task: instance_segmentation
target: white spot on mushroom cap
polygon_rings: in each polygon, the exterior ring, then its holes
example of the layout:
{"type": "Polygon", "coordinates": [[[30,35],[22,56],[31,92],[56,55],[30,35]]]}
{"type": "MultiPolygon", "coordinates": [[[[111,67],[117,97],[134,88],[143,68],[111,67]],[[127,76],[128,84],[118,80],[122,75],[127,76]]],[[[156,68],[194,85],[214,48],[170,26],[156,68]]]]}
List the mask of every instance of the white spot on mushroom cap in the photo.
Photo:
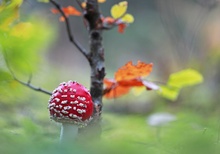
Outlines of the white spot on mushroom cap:
{"type": "Polygon", "coordinates": [[[70,114],[68,115],[72,118],[78,118],[78,116],[74,114],[70,114]]]}
{"type": "Polygon", "coordinates": [[[86,98],[82,96],[83,97],[79,96],[77,98],[78,100],[85,101],[86,99],[86,98]]]}
{"type": "Polygon", "coordinates": [[[62,109],[61,113],[66,114],[68,114],[70,112],[63,110],[62,109]]]}
{"type": "Polygon", "coordinates": [[[67,104],[68,101],[66,100],[64,100],[60,103],[63,104],[67,104]]]}
{"type": "Polygon", "coordinates": [[[58,98],[54,98],[55,101],[58,102],[61,100],[58,98]]]}
{"type": "Polygon", "coordinates": [[[66,95],[61,95],[62,98],[66,98],[68,96],[66,95]]]}
{"type": "Polygon", "coordinates": [[[70,104],[75,104],[79,103],[77,100],[75,101],[71,101],[70,104]]]}
{"type": "Polygon", "coordinates": [[[80,103],[78,104],[76,105],[78,106],[87,108],[85,107],[87,107],[86,104],[80,103]]]}
{"type": "Polygon", "coordinates": [[[92,120],[92,117],[88,118],[90,119],[82,120],[82,117],[78,116],[74,114],[64,115],[60,113],[59,115],[57,114],[50,116],[50,120],[51,119],[57,122],[64,123],[72,123],[79,126],[79,127],[83,127],[88,125],[87,124],[92,120]]]}
{"type": "Polygon", "coordinates": [[[48,107],[53,107],[57,104],[54,103],[51,103],[51,105],[50,103],[48,107]]]}
{"type": "Polygon", "coordinates": [[[70,95],[71,98],[75,98],[75,95],[70,95]]]}
{"type": "Polygon", "coordinates": [[[53,109],[54,112],[59,113],[61,112],[59,110],[53,109]]]}
{"type": "Polygon", "coordinates": [[[82,109],[77,109],[77,111],[79,114],[86,113],[86,110],[82,109]]]}
{"type": "Polygon", "coordinates": [[[69,110],[73,107],[69,106],[66,106],[62,109],[67,110],[69,110]]]}

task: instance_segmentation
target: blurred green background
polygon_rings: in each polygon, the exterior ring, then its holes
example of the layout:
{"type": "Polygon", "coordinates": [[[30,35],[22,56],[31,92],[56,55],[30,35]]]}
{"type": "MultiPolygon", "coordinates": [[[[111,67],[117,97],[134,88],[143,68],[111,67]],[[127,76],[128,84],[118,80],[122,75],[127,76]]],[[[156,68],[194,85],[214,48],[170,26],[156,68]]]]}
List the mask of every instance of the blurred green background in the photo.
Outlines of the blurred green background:
{"type": "MultiPolygon", "coordinates": [[[[8,73],[2,54],[0,56],[0,153],[4,154],[25,153],[117,153],[181,154],[206,153],[216,154],[220,153],[220,120],[219,116],[220,98],[219,92],[220,70],[220,0],[214,0],[156,0],[136,1],[128,0],[129,5],[128,10],[135,18],[135,22],[128,27],[124,34],[119,34],[116,29],[104,32],[103,43],[105,48],[106,72],[108,78],[113,78],[116,70],[127,62],[131,60],[135,63],[139,60],[154,63],[153,71],[147,79],[163,84],[167,81],[170,74],[186,68],[192,68],[198,70],[204,76],[204,82],[200,85],[183,89],[176,101],[171,101],[161,97],[154,91],[148,91],[137,94],[132,91],[128,94],[120,98],[109,100],[104,99],[103,124],[103,133],[100,140],[76,145],[71,143],[65,147],[59,146],[59,137],[60,125],[50,120],[47,105],[49,96],[29,89],[15,82],[8,73]],[[176,118],[170,121],[164,118],[155,113],[168,113],[176,118]],[[157,116],[154,120],[157,124],[153,125],[148,121],[152,114],[157,116]]],[[[68,40],[64,24],[59,22],[59,16],[53,14],[49,11],[53,6],[49,4],[40,3],[30,0],[26,0],[21,7],[20,21],[30,21],[36,26],[32,32],[30,42],[16,39],[5,39],[1,34],[1,51],[4,47],[2,44],[7,44],[8,58],[10,64],[17,77],[23,81],[27,81],[32,71],[32,84],[51,91],[62,81],[75,80],[89,87],[90,81],[90,69],[87,61],[68,40]]],[[[74,35],[88,50],[88,33],[84,27],[83,19],[79,17],[70,17],[74,35]]],[[[104,16],[109,16],[111,6],[120,1],[107,0],[107,2],[99,5],[104,16]]],[[[77,6],[76,1],[62,0],[58,1],[64,6],[72,5],[77,6]]]]}

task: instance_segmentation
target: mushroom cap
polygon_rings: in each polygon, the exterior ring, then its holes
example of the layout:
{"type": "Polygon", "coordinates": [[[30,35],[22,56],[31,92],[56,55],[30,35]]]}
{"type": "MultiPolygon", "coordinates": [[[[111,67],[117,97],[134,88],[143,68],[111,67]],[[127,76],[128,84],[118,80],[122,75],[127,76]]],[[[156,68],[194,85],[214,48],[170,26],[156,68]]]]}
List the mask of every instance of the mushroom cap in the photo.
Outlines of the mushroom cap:
{"type": "Polygon", "coordinates": [[[93,105],[92,98],[88,90],[82,85],[74,81],[69,81],[68,83],[64,82],[59,85],[53,92],[48,105],[49,110],[51,119],[57,122],[64,123],[72,123],[76,124],[80,126],[84,126],[88,124],[92,118],[91,117],[93,113],[93,105]]]}

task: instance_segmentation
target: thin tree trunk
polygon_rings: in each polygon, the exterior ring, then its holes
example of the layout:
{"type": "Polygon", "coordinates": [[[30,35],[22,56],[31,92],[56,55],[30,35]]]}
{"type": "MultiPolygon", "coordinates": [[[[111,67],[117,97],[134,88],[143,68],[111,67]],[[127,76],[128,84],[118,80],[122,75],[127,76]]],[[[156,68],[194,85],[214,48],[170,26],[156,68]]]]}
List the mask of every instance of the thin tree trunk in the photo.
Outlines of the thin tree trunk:
{"type": "Polygon", "coordinates": [[[87,0],[87,5],[84,14],[89,34],[89,38],[90,50],[88,58],[90,64],[91,70],[91,80],[90,91],[94,104],[94,108],[93,119],[89,126],[84,129],[82,129],[83,135],[88,133],[92,138],[99,138],[99,137],[101,133],[101,118],[102,106],[103,84],[103,80],[105,75],[104,54],[104,49],[102,45],[102,29],[100,28],[102,23],[100,16],[99,8],[98,5],[97,0],[87,0]]]}

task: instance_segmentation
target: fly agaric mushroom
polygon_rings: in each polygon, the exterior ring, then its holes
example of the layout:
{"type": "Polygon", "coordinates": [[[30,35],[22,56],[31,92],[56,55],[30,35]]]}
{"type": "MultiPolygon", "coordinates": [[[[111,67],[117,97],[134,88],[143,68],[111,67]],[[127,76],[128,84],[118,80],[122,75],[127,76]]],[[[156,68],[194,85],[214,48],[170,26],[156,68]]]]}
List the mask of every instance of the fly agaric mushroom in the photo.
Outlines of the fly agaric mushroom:
{"type": "Polygon", "coordinates": [[[50,98],[48,107],[50,112],[50,118],[55,121],[61,123],[62,123],[61,130],[61,134],[60,138],[61,142],[75,139],[78,133],[78,127],[83,127],[87,125],[90,121],[92,118],[93,108],[93,104],[91,96],[88,90],[82,85],[78,83],[73,81],[68,81],[70,82],[65,82],[60,84],[53,92],[51,98],[50,98]]]}

